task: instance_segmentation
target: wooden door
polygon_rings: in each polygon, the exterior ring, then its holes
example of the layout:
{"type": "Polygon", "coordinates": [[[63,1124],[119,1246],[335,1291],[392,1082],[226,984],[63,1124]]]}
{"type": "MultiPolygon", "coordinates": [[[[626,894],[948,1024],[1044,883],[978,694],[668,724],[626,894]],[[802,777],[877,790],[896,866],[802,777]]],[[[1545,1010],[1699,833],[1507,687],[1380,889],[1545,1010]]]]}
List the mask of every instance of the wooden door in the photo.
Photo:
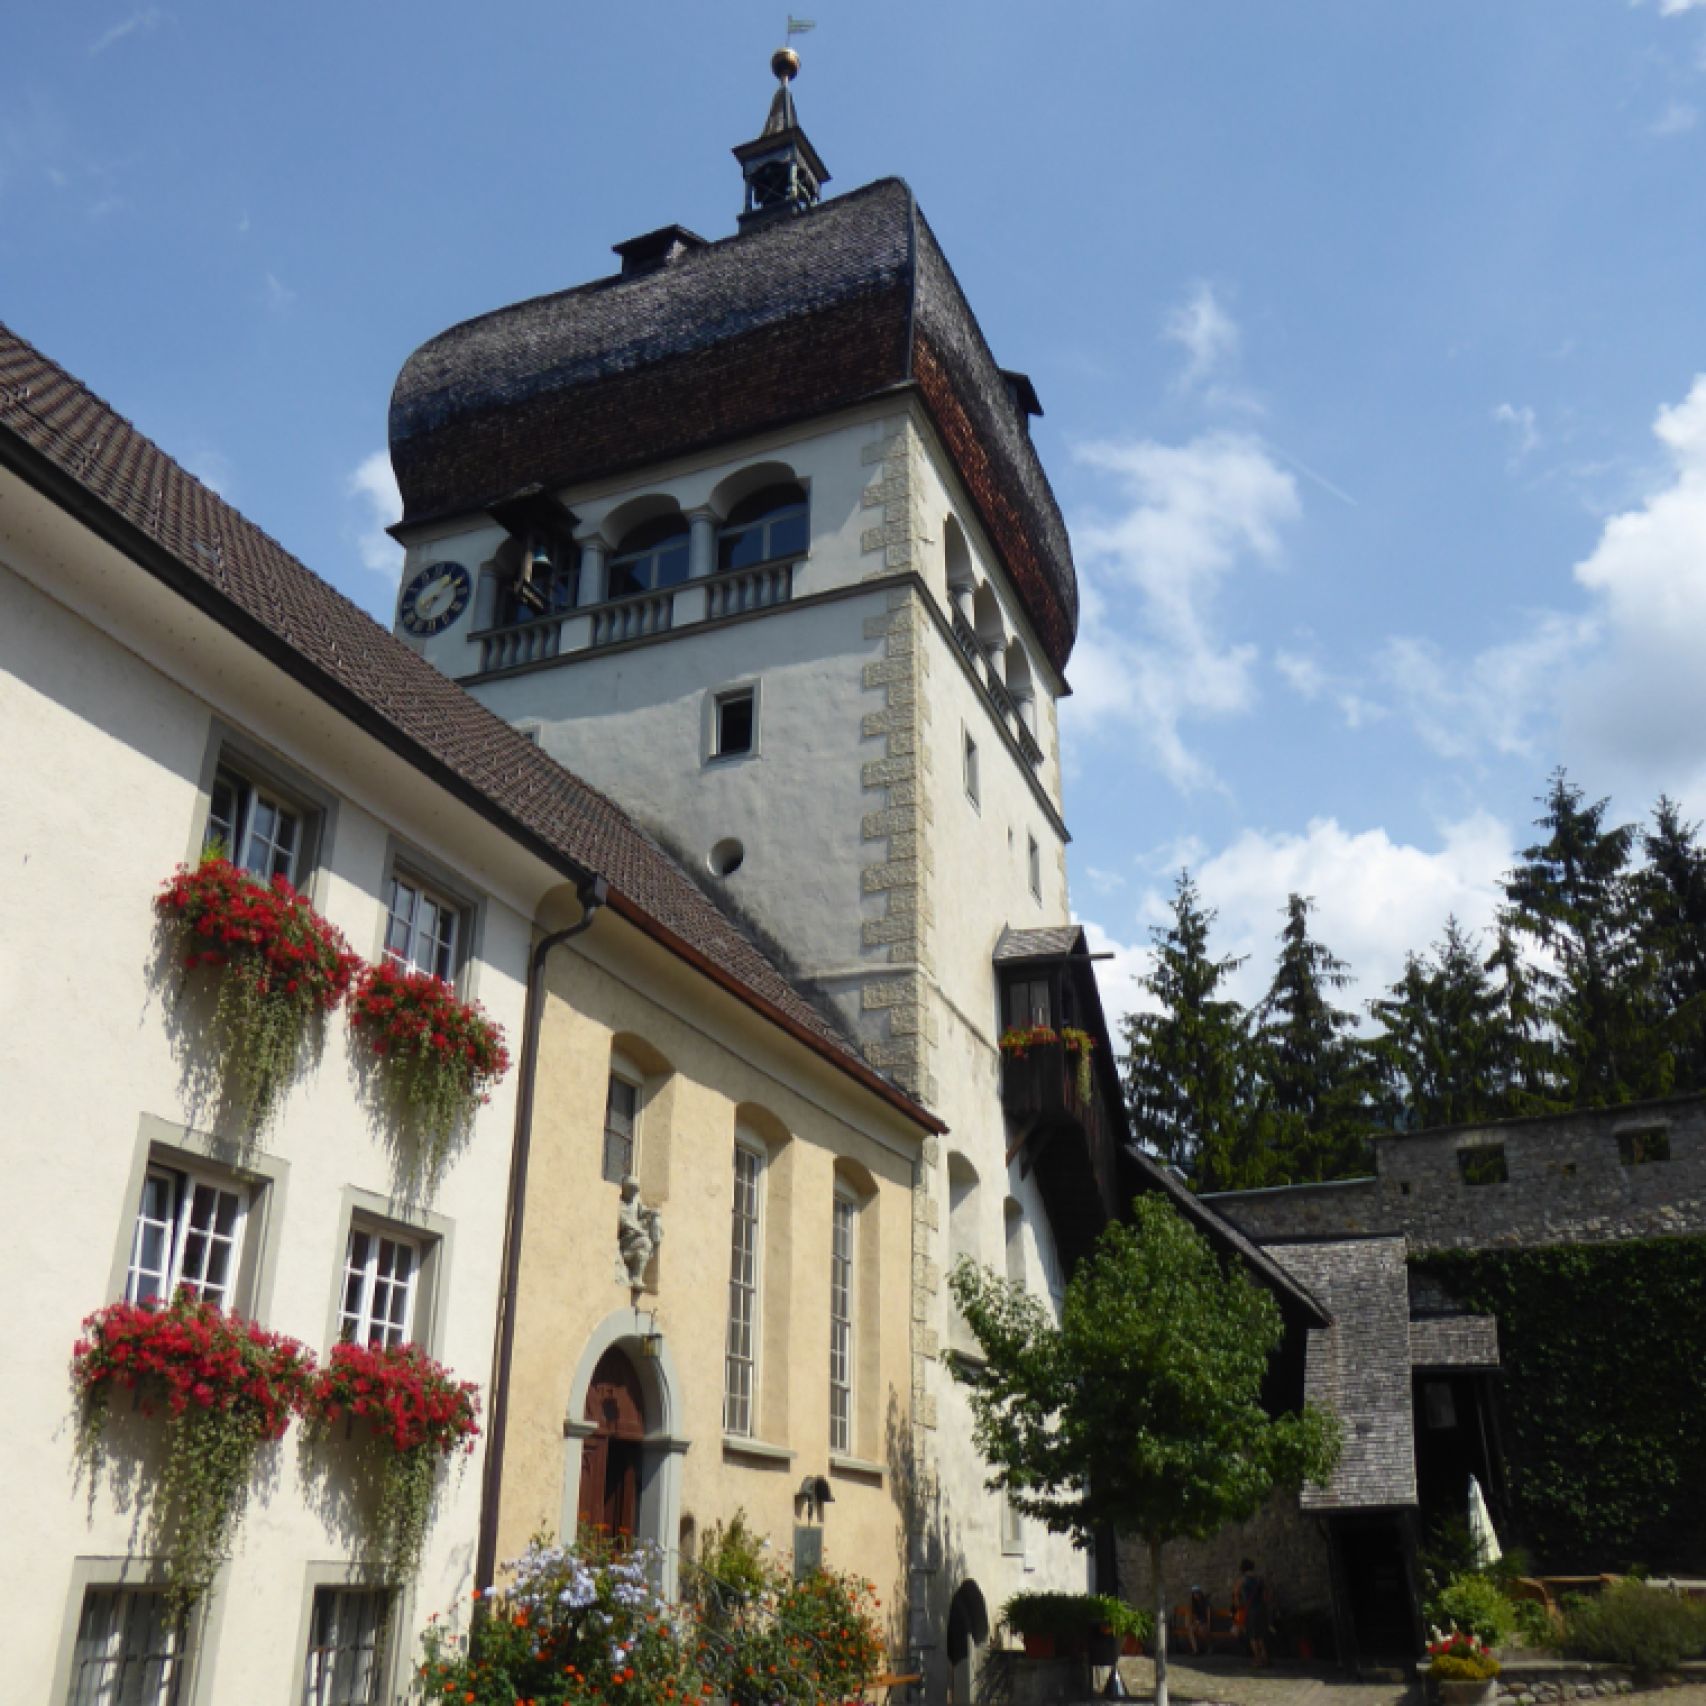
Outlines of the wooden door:
{"type": "Polygon", "coordinates": [[[578,1509],[580,1522],[602,1527],[612,1535],[633,1535],[637,1528],[639,1483],[645,1420],[644,1393],[633,1365],[623,1351],[613,1348],[602,1357],[589,1384],[584,1417],[596,1430],[583,1440],[578,1509]]]}

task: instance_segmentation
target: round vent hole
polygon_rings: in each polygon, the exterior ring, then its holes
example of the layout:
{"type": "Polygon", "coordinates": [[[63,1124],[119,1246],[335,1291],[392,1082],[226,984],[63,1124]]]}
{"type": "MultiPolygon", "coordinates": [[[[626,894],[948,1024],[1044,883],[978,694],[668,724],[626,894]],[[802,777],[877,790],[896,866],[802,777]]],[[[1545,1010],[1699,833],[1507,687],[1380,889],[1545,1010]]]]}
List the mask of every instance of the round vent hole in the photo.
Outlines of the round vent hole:
{"type": "Polygon", "coordinates": [[[720,877],[730,876],[740,868],[744,860],[744,847],[738,839],[726,838],[717,842],[711,849],[708,862],[711,872],[720,877]]]}

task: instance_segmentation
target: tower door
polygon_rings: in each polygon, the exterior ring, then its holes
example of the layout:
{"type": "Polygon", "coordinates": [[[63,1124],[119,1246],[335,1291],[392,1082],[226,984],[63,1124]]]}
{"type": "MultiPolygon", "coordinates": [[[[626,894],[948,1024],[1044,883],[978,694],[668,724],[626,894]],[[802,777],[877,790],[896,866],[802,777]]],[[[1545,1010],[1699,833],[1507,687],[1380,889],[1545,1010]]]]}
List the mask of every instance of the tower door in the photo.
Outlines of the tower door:
{"type": "Polygon", "coordinates": [[[613,1348],[601,1358],[589,1386],[584,1417],[596,1430],[583,1441],[578,1508],[579,1520],[618,1535],[634,1536],[637,1529],[645,1415],[643,1391],[637,1374],[623,1350],[613,1348]]]}

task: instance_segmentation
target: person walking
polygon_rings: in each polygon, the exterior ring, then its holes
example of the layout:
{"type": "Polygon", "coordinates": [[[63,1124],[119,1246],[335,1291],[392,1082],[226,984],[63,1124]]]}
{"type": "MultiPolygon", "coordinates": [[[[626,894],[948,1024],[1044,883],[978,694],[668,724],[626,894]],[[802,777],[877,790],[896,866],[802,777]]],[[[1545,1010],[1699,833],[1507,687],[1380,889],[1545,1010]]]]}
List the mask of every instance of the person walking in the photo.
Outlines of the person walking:
{"type": "Polygon", "coordinates": [[[1240,1579],[1237,1590],[1237,1601],[1245,1636],[1249,1644],[1253,1668],[1271,1668],[1272,1661],[1267,1652],[1270,1597],[1265,1579],[1258,1574],[1253,1559],[1245,1558],[1240,1565],[1240,1579]]]}

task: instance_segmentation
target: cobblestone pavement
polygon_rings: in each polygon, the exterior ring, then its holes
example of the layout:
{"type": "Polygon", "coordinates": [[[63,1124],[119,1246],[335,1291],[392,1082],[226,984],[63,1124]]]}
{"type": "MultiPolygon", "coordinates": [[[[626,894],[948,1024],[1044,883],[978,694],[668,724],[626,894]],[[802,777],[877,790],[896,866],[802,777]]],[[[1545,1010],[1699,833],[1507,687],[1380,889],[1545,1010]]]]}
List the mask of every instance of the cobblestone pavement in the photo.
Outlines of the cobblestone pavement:
{"type": "MultiPolygon", "coordinates": [[[[1398,1682],[1358,1682],[1329,1667],[1310,1668],[1281,1661],[1269,1670],[1256,1671],[1241,1659],[1179,1657],[1169,1654],[1170,1694],[1179,1702],[1212,1703],[1216,1706],[1421,1706],[1421,1690],[1398,1682]]],[[[1628,1698],[1630,1706],[1706,1706],[1706,1685],[1690,1685],[1640,1692],[1628,1698]]],[[[1121,1675],[1134,1699],[1145,1702],[1153,1695],[1153,1662],[1147,1658],[1122,1660],[1121,1675]]]]}
{"type": "MultiPolygon", "coordinates": [[[[1177,1701],[1212,1702],[1220,1706],[1398,1706],[1420,1698],[1419,1693],[1401,1682],[1359,1682],[1330,1667],[1308,1667],[1281,1661],[1269,1670],[1254,1670],[1244,1659],[1179,1657],[1169,1653],[1169,1690],[1177,1701]]],[[[1153,1662],[1147,1658],[1122,1660],[1121,1675],[1133,1696],[1143,1700],[1153,1695],[1153,1662]]],[[[1706,1706],[1706,1702],[1689,1702],[1686,1706],[1706,1706]]]]}

